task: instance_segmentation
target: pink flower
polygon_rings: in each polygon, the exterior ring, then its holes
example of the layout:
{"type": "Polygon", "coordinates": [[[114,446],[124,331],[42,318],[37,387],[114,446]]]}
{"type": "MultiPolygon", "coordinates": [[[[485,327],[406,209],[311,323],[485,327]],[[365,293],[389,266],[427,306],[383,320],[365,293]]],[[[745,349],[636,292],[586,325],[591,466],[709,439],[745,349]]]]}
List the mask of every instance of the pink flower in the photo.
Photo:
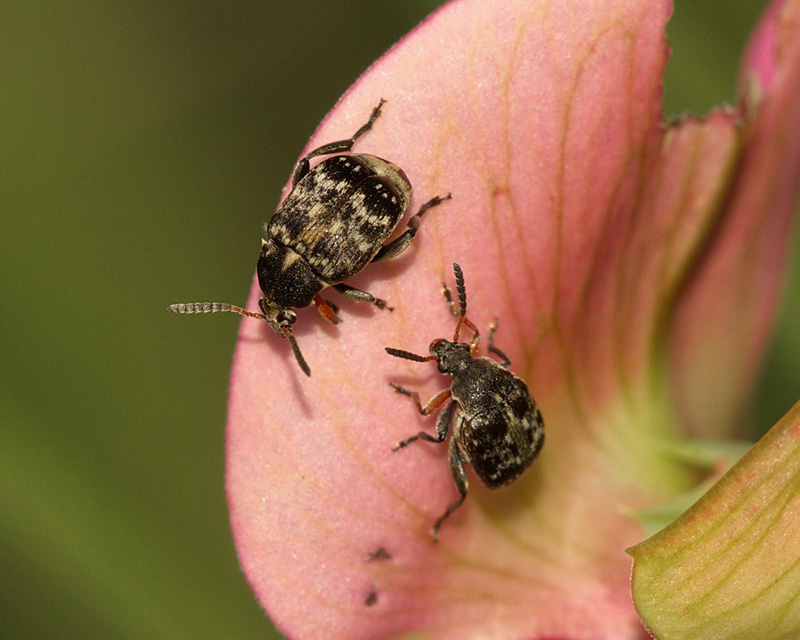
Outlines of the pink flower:
{"type": "MultiPolygon", "coordinates": [[[[233,372],[228,430],[228,491],[235,542],[246,576],[274,622],[291,638],[382,639],[416,633],[432,638],[634,639],[647,637],[631,600],[629,546],[646,537],[633,512],[654,508],[698,485],[698,467],[674,452],[685,437],[723,437],[733,432],[762,356],[774,313],[800,167],[800,110],[794,108],[800,89],[800,0],[785,0],[770,7],[745,59],[742,106],[665,126],[661,109],[661,80],[668,53],[663,31],[672,7],[666,0],[601,0],[581,2],[457,0],[446,5],[371,68],[333,110],[307,148],[352,135],[381,97],[387,100],[380,118],[354,149],[389,159],[403,168],[414,186],[413,210],[433,196],[452,193],[453,199],[429,211],[411,248],[397,260],[371,266],[349,282],[391,302],[394,313],[343,300],[341,326],[328,325],[311,309],[301,311],[294,332],[313,373],[310,380],[300,371],[287,344],[261,320],[243,319],[233,372]],[[425,354],[431,339],[451,336],[454,324],[440,293],[440,281],[452,282],[451,262],[464,268],[471,320],[483,330],[498,317],[497,345],[511,357],[512,371],[524,378],[545,415],[546,445],[530,470],[511,487],[491,493],[472,476],[466,504],[444,523],[440,543],[432,544],[429,528],[457,494],[448,469],[446,446],[420,443],[392,453],[396,441],[435,424],[389,387],[390,380],[419,391],[424,401],[450,383],[434,366],[390,358],[386,345],[425,354]],[[380,548],[391,557],[365,559],[380,548]]],[[[260,291],[254,286],[248,308],[256,310],[260,291]]]]}

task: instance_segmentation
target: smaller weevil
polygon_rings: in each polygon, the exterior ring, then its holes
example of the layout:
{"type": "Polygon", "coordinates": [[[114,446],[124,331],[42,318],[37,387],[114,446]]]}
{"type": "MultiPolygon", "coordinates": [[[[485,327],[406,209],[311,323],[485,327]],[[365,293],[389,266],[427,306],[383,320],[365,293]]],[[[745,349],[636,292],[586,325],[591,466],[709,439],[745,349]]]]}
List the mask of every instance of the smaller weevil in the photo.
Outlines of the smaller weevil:
{"type": "Polygon", "coordinates": [[[464,464],[471,464],[480,481],[490,489],[500,488],[514,481],[529,467],[538,454],[544,442],[544,423],[539,409],[524,382],[508,370],[511,361],[492,344],[497,321],[490,326],[488,349],[502,361],[477,356],[480,340],[478,328],[466,318],[467,301],[463,274],[459,264],[453,263],[460,309],[457,313],[449,289],[443,282],[443,293],[452,314],[458,318],[453,340],[436,339],[429,346],[430,356],[421,356],[404,350],[385,348],[390,355],[418,362],[436,361],[440,372],[453,376],[451,387],[437,394],[423,407],[418,394],[393,383],[389,383],[397,392],[411,397],[420,413],[427,416],[449,401],[436,419],[436,437],[422,431],[398,443],[393,450],[398,451],[417,439],[442,444],[447,438],[451,423],[454,429],[449,446],[449,462],[453,478],[460,495],[435,522],[432,531],[434,543],[438,541],[439,531],[444,520],[464,503],[469,488],[464,464]],[[475,333],[469,343],[459,343],[459,334],[464,325],[475,333]]]}
{"type": "Polygon", "coordinates": [[[349,139],[329,143],[313,150],[300,159],[294,168],[290,192],[270,220],[263,224],[264,235],[257,267],[258,281],[263,294],[259,302],[261,313],[254,313],[237,306],[224,303],[192,303],[170,305],[170,312],[185,314],[231,312],[245,316],[265,319],[274,331],[289,341],[299,366],[307,376],[310,370],[291,331],[297,319],[294,310],[314,305],[323,318],[336,325],[339,321],[336,305],[322,298],[320,292],[331,285],[347,298],[373,304],[381,309],[390,308],[386,302],[342,282],[358,274],[370,263],[395,258],[407,248],[417,233],[422,215],[429,209],[450,198],[450,194],[429,200],[409,219],[406,231],[390,242],[386,242],[407,211],[412,197],[412,186],[401,168],[387,160],[368,154],[350,153],[355,142],[370,129],[381,113],[383,98],[372,112],[367,122],[349,139]],[[332,155],[311,168],[309,161],[314,157],[332,155]]]}

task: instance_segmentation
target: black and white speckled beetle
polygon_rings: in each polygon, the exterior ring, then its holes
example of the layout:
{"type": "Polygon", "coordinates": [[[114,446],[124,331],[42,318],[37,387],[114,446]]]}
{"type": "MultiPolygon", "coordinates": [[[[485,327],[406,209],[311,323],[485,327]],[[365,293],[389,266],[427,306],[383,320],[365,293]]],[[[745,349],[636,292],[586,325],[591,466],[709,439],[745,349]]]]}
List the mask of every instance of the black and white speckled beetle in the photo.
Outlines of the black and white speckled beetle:
{"type": "Polygon", "coordinates": [[[390,355],[419,362],[436,361],[440,372],[451,375],[453,379],[451,387],[438,393],[423,407],[417,393],[390,382],[397,392],[411,397],[420,413],[427,416],[451,399],[437,417],[435,437],[423,431],[400,442],[394,447],[396,451],[419,439],[437,443],[445,442],[452,421],[453,433],[449,447],[449,461],[453,478],[460,495],[435,522],[432,530],[434,544],[438,540],[440,528],[444,520],[464,502],[469,488],[464,463],[470,463],[483,484],[491,489],[502,487],[514,481],[529,467],[538,454],[544,442],[544,426],[542,416],[525,383],[508,370],[509,360],[493,343],[496,321],[490,326],[488,350],[500,358],[500,363],[489,357],[477,357],[480,338],[478,328],[466,318],[466,294],[462,270],[458,264],[453,263],[461,312],[456,312],[448,286],[442,282],[444,296],[451,311],[458,319],[453,340],[436,339],[429,345],[430,356],[422,356],[399,349],[385,348],[390,355]],[[458,342],[462,325],[470,328],[475,334],[469,343],[458,342]]]}
{"type": "Polygon", "coordinates": [[[322,317],[336,325],[339,321],[336,306],[321,297],[320,292],[330,285],[350,299],[371,303],[382,309],[389,308],[385,301],[343,283],[370,264],[396,257],[408,247],[416,234],[425,211],[451,197],[436,197],[425,203],[407,223],[408,229],[392,242],[385,243],[407,211],[412,197],[412,187],[405,173],[396,165],[374,155],[349,153],[357,140],[370,129],[381,113],[382,99],[367,121],[350,139],[329,143],[311,151],[298,161],[293,172],[291,191],[269,222],[263,224],[264,237],[257,267],[258,280],[263,293],[259,303],[262,314],[249,312],[240,307],[223,303],[195,303],[170,305],[169,311],[182,314],[228,312],[265,319],[274,331],[289,340],[298,364],[307,376],[310,371],[291,331],[296,319],[293,309],[314,305],[322,317]],[[309,160],[314,157],[335,154],[310,169],[309,160]]]}

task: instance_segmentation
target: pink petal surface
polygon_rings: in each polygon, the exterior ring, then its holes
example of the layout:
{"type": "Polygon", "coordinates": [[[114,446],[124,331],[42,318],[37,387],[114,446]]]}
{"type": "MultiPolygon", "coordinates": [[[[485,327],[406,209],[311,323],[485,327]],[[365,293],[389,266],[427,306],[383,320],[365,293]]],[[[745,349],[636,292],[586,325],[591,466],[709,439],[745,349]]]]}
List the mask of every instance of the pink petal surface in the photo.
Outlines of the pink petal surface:
{"type": "Polygon", "coordinates": [[[676,397],[689,430],[713,437],[729,433],[732,426],[739,424],[768,339],[780,290],[800,174],[800,25],[800,3],[794,0],[774,3],[764,14],[745,59],[762,81],[760,101],[751,112],[743,112],[743,154],[727,196],[716,214],[713,240],[700,258],[679,300],[670,337],[676,397]]]}
{"type": "MultiPolygon", "coordinates": [[[[416,631],[432,638],[646,638],[629,598],[629,560],[622,550],[643,536],[625,509],[647,507],[688,487],[695,479],[659,451],[657,439],[681,432],[666,397],[665,335],[677,346],[691,345],[691,331],[670,327],[671,310],[693,308],[683,301],[686,278],[715,237],[720,207],[739,162],[741,142],[735,115],[720,111],[704,121],[688,120],[666,132],[661,125],[661,75],[667,58],[663,30],[671,8],[668,2],[457,1],[446,5],[365,74],[320,127],[307,148],[352,135],[381,97],[388,99],[380,119],[355,149],[393,160],[405,170],[416,190],[412,210],[431,197],[452,192],[453,199],[427,213],[414,245],[398,260],[370,267],[348,283],[386,299],[397,308],[392,314],[343,300],[341,326],[326,325],[312,309],[300,311],[295,333],[313,372],[310,380],[300,372],[286,344],[258,320],[243,320],[233,373],[228,430],[228,491],[234,537],[244,571],[274,622],[292,638],[393,638],[416,631]],[[387,385],[391,380],[420,391],[423,401],[450,383],[433,366],[392,359],[382,350],[386,345],[424,353],[431,339],[450,336],[454,324],[440,293],[440,281],[450,279],[453,260],[464,267],[471,319],[482,329],[498,316],[497,345],[510,355],[513,371],[525,378],[542,409],[547,429],[546,447],[532,469],[512,487],[492,494],[473,479],[465,506],[444,524],[440,544],[431,544],[429,527],[456,494],[442,446],[420,444],[392,454],[395,442],[433,424],[387,385]],[[364,561],[378,547],[389,551],[391,559],[364,561]]],[[[742,335],[739,350],[751,355],[762,342],[742,335]]],[[[248,308],[255,309],[260,292],[254,285],[248,308]]]]}
{"type": "Polygon", "coordinates": [[[745,95],[752,90],[759,94],[772,87],[777,67],[776,58],[778,51],[784,1],[780,0],[771,2],[763,15],[758,29],[754,32],[744,53],[739,81],[739,93],[745,95]],[[748,86],[756,82],[756,87],[748,86]]]}

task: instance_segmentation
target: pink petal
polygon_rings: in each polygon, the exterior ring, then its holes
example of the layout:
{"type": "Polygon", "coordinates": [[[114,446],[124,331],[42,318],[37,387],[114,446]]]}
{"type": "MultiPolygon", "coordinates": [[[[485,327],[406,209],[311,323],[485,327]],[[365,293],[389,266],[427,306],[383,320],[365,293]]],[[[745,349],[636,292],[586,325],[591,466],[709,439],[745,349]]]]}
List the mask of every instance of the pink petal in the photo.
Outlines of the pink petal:
{"type": "Polygon", "coordinates": [[[297,368],[286,345],[258,321],[244,320],[233,375],[229,416],[228,485],[233,530],[242,565],[254,589],[277,624],[294,638],[387,638],[417,629],[435,638],[504,637],[636,638],[642,633],[630,601],[624,548],[638,538],[638,530],[606,497],[637,494],[636,488],[609,481],[610,467],[594,455],[585,434],[597,425],[578,416],[564,380],[579,369],[588,402],[609,395],[607,389],[593,388],[611,355],[581,319],[591,307],[586,291],[599,260],[597,234],[610,234],[612,214],[635,191],[645,154],[657,149],[667,3],[604,2],[579,8],[548,2],[487,3],[463,0],[445,6],[364,76],[315,135],[309,147],[351,134],[382,95],[388,100],[382,118],[357,148],[389,158],[404,168],[416,189],[415,206],[435,195],[453,192],[453,200],[428,213],[414,247],[398,261],[370,268],[352,281],[397,305],[392,315],[343,303],[345,322],[335,329],[324,325],[310,310],[300,313],[298,339],[313,372],[309,381],[297,368]],[[430,424],[387,386],[390,379],[416,387],[425,398],[448,383],[432,367],[393,360],[382,351],[385,345],[423,351],[432,338],[449,335],[454,326],[438,290],[455,259],[465,270],[472,321],[484,328],[496,315],[501,323],[497,338],[539,399],[550,429],[543,459],[518,486],[491,496],[474,481],[466,506],[446,523],[439,546],[431,545],[429,528],[455,493],[442,448],[420,446],[392,454],[394,442],[430,424]],[[392,560],[364,562],[366,554],[383,546],[392,560]],[[541,503],[536,511],[519,508],[521,499],[541,503]],[[596,352],[571,349],[575,336],[596,352]],[[378,601],[368,608],[364,603],[374,589],[378,601]]]}
{"type": "MultiPolygon", "coordinates": [[[[688,120],[665,134],[660,122],[661,76],[667,58],[663,30],[671,5],[667,2],[605,1],[575,5],[542,0],[499,3],[462,0],[446,5],[363,76],[317,131],[308,148],[351,135],[382,96],[388,100],[383,115],[355,149],[393,160],[405,170],[416,190],[412,209],[433,196],[452,192],[454,199],[428,212],[413,247],[400,259],[369,268],[349,283],[372,292],[397,306],[392,314],[343,301],[343,325],[326,326],[312,310],[301,310],[295,334],[314,373],[309,380],[299,371],[286,344],[258,320],[243,320],[232,379],[228,436],[228,488],[233,530],[242,565],[256,593],[278,626],[294,638],[387,638],[418,631],[432,638],[642,638],[644,634],[630,601],[626,547],[641,538],[641,528],[624,510],[645,507],[691,486],[695,478],[656,447],[657,438],[680,432],[666,398],[666,335],[671,337],[676,369],[694,375],[689,348],[698,346],[692,330],[715,315],[685,293],[687,274],[704,273],[709,244],[718,247],[719,201],[725,200],[741,147],[734,114],[714,113],[704,122],[688,120]],[[424,353],[432,338],[449,336],[454,327],[439,290],[455,260],[465,269],[471,319],[481,328],[500,318],[497,342],[532,389],[547,423],[547,444],[533,468],[514,487],[492,494],[473,479],[466,505],[445,523],[438,547],[431,544],[429,527],[455,495],[443,447],[422,445],[391,453],[396,441],[433,424],[387,386],[390,380],[417,389],[425,400],[449,383],[432,366],[390,359],[382,349],[388,345],[424,353]],[[365,562],[365,557],[383,547],[392,557],[365,562]],[[677,303],[680,316],[674,328],[669,323],[677,303]]],[[[686,389],[679,387],[680,406],[693,424],[697,412],[686,389]]],[[[759,341],[738,334],[742,351],[753,354],[759,341]]],[[[254,286],[249,307],[255,309],[260,292],[254,286]]],[[[770,303],[769,291],[752,304],[770,303]]],[[[747,313],[766,318],[762,308],[747,313]]]]}
{"type": "Polygon", "coordinates": [[[776,60],[779,45],[781,17],[784,7],[784,0],[778,0],[772,2],[764,12],[759,26],[753,34],[743,56],[742,67],[739,84],[739,93],[746,96],[749,91],[754,90],[759,94],[772,88],[777,69],[776,60]],[[751,83],[756,83],[756,88],[750,87],[751,83]]]}
{"type": "Polygon", "coordinates": [[[764,15],[745,60],[762,81],[760,101],[753,112],[743,112],[742,153],[732,173],[729,191],[714,213],[710,241],[696,260],[680,294],[670,335],[674,386],[683,417],[690,429],[709,437],[730,433],[731,427],[739,424],[768,339],[780,290],[800,172],[800,110],[796,107],[800,98],[800,4],[796,0],[774,3],[764,15]]]}

